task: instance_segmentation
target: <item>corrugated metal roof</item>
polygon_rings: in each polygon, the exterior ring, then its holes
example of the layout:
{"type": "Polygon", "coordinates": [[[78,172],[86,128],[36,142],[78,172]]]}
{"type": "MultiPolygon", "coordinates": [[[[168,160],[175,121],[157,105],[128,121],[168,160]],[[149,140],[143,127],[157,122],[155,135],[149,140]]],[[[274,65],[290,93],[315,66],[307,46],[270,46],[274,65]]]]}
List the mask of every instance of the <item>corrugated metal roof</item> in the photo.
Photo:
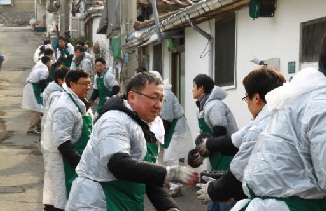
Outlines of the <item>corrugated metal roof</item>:
{"type": "MultiPolygon", "coordinates": [[[[165,6],[178,6],[185,7],[190,6],[200,1],[201,0],[159,0],[157,1],[157,5],[158,7],[165,6]]],[[[137,0],[137,3],[140,4],[151,6],[152,2],[151,0],[137,0]]]]}
{"type": "MultiPolygon", "coordinates": [[[[165,32],[189,26],[191,19],[198,23],[214,18],[222,18],[227,15],[243,7],[247,6],[250,0],[204,0],[192,5],[162,20],[160,20],[160,31],[165,32]]],[[[147,42],[151,39],[151,41],[156,34],[156,29],[154,25],[148,27],[133,31],[129,33],[126,39],[128,47],[132,47],[139,46],[147,42]]]]}

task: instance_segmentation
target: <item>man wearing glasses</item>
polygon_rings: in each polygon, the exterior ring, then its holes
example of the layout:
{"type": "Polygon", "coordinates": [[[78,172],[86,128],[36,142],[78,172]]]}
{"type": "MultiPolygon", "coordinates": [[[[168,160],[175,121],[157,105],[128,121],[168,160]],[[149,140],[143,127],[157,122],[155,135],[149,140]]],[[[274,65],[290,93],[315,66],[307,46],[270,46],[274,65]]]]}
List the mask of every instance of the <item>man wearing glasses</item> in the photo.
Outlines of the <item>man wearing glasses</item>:
{"type": "Polygon", "coordinates": [[[265,96],[270,91],[282,85],[286,82],[286,81],[282,74],[270,68],[268,68],[262,67],[252,71],[244,78],[242,82],[246,91],[245,95],[242,99],[246,104],[253,118],[249,124],[230,136],[227,135],[208,139],[197,147],[198,153],[205,155],[205,154],[217,151],[222,153],[222,154],[235,155],[230,165],[231,172],[229,169],[219,180],[207,179],[209,183],[203,184],[197,184],[202,188],[197,192],[198,196],[197,198],[206,201],[232,201],[229,199],[239,200],[247,197],[242,190],[242,181],[245,168],[247,164],[252,151],[256,143],[257,138],[260,133],[267,125],[271,115],[267,107],[265,96]]]}
{"type": "Polygon", "coordinates": [[[65,211],[70,211],[89,210],[87,211],[104,210],[144,211],[144,206],[143,202],[145,192],[149,199],[157,210],[166,211],[178,211],[176,204],[163,187],[163,183],[174,181],[188,184],[192,184],[198,179],[198,175],[190,168],[185,166],[176,166],[166,167],[150,163],[149,164],[151,153],[147,148],[147,143],[156,143],[156,136],[149,129],[148,124],[155,120],[161,109],[164,98],[164,92],[161,78],[150,73],[147,72],[138,74],[131,78],[127,86],[127,102],[120,96],[113,97],[107,101],[102,109],[103,113],[94,126],[92,134],[83,154],[81,160],[76,169],[78,177],[74,180],[65,211]]]}
{"type": "Polygon", "coordinates": [[[88,141],[92,128],[92,111],[84,104],[89,90],[92,85],[87,71],[83,69],[76,69],[68,71],[63,86],[64,90],[58,98],[54,101],[49,110],[44,129],[43,145],[44,151],[45,168],[43,202],[45,205],[45,210],[64,210],[67,200],[73,178],[75,174],[75,169],[80,160],[81,155],[88,141]]]}

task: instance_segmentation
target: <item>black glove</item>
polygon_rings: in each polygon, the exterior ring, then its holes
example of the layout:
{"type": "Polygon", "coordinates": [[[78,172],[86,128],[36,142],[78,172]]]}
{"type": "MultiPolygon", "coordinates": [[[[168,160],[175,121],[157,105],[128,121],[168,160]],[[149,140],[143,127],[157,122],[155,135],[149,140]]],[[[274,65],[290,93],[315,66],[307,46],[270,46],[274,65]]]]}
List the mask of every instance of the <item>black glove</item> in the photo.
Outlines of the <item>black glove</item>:
{"type": "Polygon", "coordinates": [[[201,156],[197,150],[195,149],[193,149],[189,151],[188,156],[188,165],[194,168],[195,168],[199,167],[202,163],[205,157],[201,156]]]}
{"type": "Polygon", "coordinates": [[[77,151],[74,148],[71,141],[69,140],[61,144],[58,148],[58,149],[62,155],[74,169],[75,169],[79,162],[81,157],[77,151]]]}
{"type": "Polygon", "coordinates": [[[212,178],[216,180],[220,179],[220,178],[226,174],[226,171],[224,170],[204,170],[204,171],[200,173],[200,181],[198,182],[203,183],[205,183],[208,182],[204,180],[203,177],[204,176],[212,178]]]}
{"type": "Polygon", "coordinates": [[[67,59],[71,59],[75,56],[72,54],[70,55],[69,56],[68,54],[67,59]]]}
{"type": "Polygon", "coordinates": [[[212,182],[208,185],[207,192],[208,193],[210,198],[214,201],[226,201],[232,198],[233,198],[237,201],[248,197],[243,193],[242,187],[242,183],[234,177],[234,176],[230,170],[229,170],[218,180],[216,180],[212,182]]]}

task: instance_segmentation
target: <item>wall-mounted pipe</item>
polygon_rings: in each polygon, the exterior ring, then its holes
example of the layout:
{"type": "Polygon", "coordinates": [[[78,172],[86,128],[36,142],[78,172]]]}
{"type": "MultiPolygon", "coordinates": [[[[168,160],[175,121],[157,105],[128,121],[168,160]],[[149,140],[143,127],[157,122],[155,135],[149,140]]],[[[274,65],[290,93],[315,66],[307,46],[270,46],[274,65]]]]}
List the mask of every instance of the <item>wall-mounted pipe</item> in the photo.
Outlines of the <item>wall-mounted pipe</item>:
{"type": "Polygon", "coordinates": [[[190,19],[190,24],[193,29],[198,32],[208,40],[209,44],[209,76],[213,78],[213,48],[214,44],[213,41],[214,41],[212,36],[200,28],[198,26],[195,22],[194,20],[190,19]]]}
{"type": "Polygon", "coordinates": [[[156,32],[158,36],[158,42],[161,42],[162,40],[162,36],[159,24],[159,18],[157,9],[156,0],[152,0],[152,6],[154,18],[155,22],[156,32]]]}
{"type": "Polygon", "coordinates": [[[140,30],[131,32],[128,36],[127,40],[127,46],[130,47],[138,46],[150,39],[153,34],[157,33],[156,27],[160,27],[160,32],[164,32],[172,29],[180,25],[189,23],[190,19],[193,19],[198,17],[203,16],[210,12],[215,10],[219,10],[220,8],[235,4],[237,5],[233,10],[237,8],[241,8],[249,3],[249,0],[202,0],[195,4],[184,9],[184,10],[180,11],[161,21],[160,20],[160,25],[157,24],[153,26],[140,30]]]}

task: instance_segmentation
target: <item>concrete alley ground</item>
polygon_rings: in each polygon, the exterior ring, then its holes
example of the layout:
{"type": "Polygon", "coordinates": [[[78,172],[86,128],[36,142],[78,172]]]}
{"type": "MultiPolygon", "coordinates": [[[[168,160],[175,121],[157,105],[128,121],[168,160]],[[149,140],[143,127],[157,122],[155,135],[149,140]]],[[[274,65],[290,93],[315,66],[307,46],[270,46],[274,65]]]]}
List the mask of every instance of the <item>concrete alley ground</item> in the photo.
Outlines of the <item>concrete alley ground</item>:
{"type": "MultiPolygon", "coordinates": [[[[39,137],[34,135],[25,135],[29,125],[29,111],[23,110],[21,108],[22,91],[26,80],[34,64],[33,59],[33,55],[37,47],[42,44],[45,37],[44,32],[34,32],[30,26],[25,27],[0,27],[0,55],[4,55],[5,59],[0,70],[0,211],[10,211],[14,210],[21,211],[39,211],[43,210],[42,198],[43,180],[43,175],[44,171],[43,164],[43,158],[40,150],[39,137]]],[[[175,198],[181,210],[186,211],[191,211],[206,210],[206,206],[195,198],[197,187],[183,187],[183,196],[175,198]]],[[[150,211],[155,210],[146,199],[146,211],[150,211]]]]}

